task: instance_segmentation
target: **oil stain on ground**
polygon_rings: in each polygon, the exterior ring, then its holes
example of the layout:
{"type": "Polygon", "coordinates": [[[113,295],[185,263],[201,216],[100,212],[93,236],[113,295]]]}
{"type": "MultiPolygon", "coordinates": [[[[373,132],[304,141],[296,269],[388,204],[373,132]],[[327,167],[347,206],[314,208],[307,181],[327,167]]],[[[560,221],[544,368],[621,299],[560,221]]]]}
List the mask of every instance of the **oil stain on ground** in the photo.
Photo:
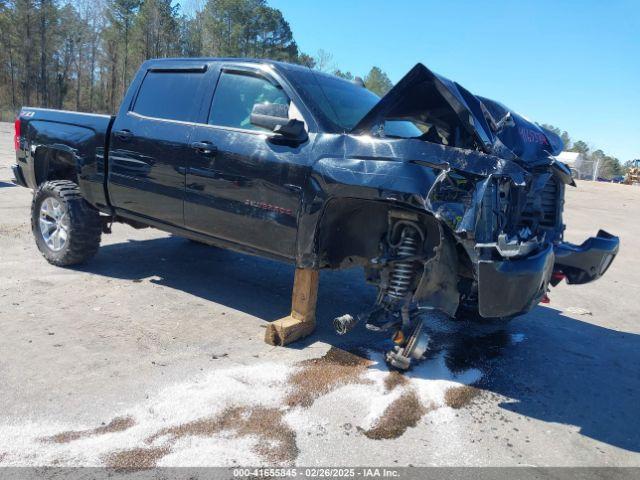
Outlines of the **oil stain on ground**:
{"type": "Polygon", "coordinates": [[[71,431],[67,431],[48,437],[44,437],[39,440],[44,442],[61,443],[68,443],[79,439],[93,436],[125,431],[135,425],[135,420],[129,416],[124,417],[116,417],[107,424],[93,429],[71,431]]]}
{"type": "Polygon", "coordinates": [[[456,409],[460,409],[472,403],[474,399],[482,393],[482,390],[472,386],[467,385],[465,386],[455,387],[448,389],[445,393],[445,404],[450,407],[456,409]]]}
{"type": "Polygon", "coordinates": [[[397,371],[390,371],[388,375],[384,378],[384,385],[387,392],[391,391],[398,387],[406,385],[409,383],[409,379],[401,373],[397,371]]]}
{"type": "MultiPolygon", "coordinates": [[[[179,439],[191,436],[210,437],[223,432],[234,432],[236,437],[253,436],[259,439],[253,451],[271,464],[287,465],[293,463],[299,454],[295,432],[286,423],[282,417],[287,411],[276,408],[234,406],[226,409],[217,415],[162,429],[147,438],[146,443],[150,445],[158,441],[164,444],[159,447],[138,448],[113,452],[104,459],[106,465],[112,468],[128,469],[145,468],[153,468],[159,460],[170,453],[172,447],[179,439]]],[[[333,347],[321,358],[307,360],[299,363],[299,368],[287,379],[291,389],[284,402],[289,407],[310,407],[316,399],[343,385],[355,383],[370,383],[360,377],[373,362],[367,358],[333,347]]],[[[87,431],[81,432],[65,432],[56,436],[58,440],[72,436],[88,435],[87,431]]]]}
{"type": "MultiPolygon", "coordinates": [[[[254,408],[242,407],[231,407],[212,417],[200,419],[180,425],[164,428],[146,439],[147,443],[152,443],[164,437],[165,445],[165,456],[170,450],[170,446],[180,439],[191,436],[209,437],[227,431],[235,432],[236,437],[252,436],[259,438],[254,451],[271,464],[283,465],[292,463],[298,456],[298,451],[295,432],[283,421],[283,413],[280,409],[259,407],[254,408]]],[[[117,461],[127,452],[116,452],[120,457],[109,456],[112,461],[117,461]]]]}
{"type": "Polygon", "coordinates": [[[482,335],[462,334],[456,335],[452,342],[444,342],[446,353],[446,363],[448,368],[455,373],[463,371],[472,368],[476,368],[481,365],[485,365],[490,361],[502,356],[504,349],[511,344],[511,335],[505,330],[500,330],[482,335]]]}
{"type": "Polygon", "coordinates": [[[369,359],[331,346],[329,351],[322,357],[303,361],[299,363],[300,369],[290,376],[289,383],[292,389],[285,401],[286,405],[292,407],[310,407],[316,399],[344,385],[358,383],[362,384],[369,383],[368,380],[362,379],[361,375],[374,363],[369,359]]]}
{"type": "Polygon", "coordinates": [[[167,455],[170,451],[170,447],[159,447],[155,448],[136,448],[127,450],[123,450],[115,452],[106,457],[104,462],[106,467],[121,470],[127,470],[150,469],[156,467],[158,460],[167,455]]]}
{"type": "MultiPolygon", "coordinates": [[[[284,418],[290,408],[309,408],[319,398],[342,386],[351,384],[370,385],[376,383],[365,375],[368,369],[376,363],[363,352],[354,353],[332,347],[320,358],[306,360],[297,364],[297,369],[285,380],[288,387],[284,402],[284,408],[244,406],[231,406],[215,415],[160,429],[145,439],[146,446],[129,449],[112,451],[101,458],[107,467],[119,469],[146,469],[155,467],[162,458],[170,454],[180,439],[191,437],[210,437],[229,432],[238,438],[252,437],[257,439],[252,450],[269,464],[293,465],[299,454],[295,432],[287,423],[284,418]]],[[[382,386],[387,393],[399,390],[397,398],[388,405],[378,419],[368,429],[358,428],[360,433],[370,439],[377,440],[399,438],[410,428],[415,427],[424,415],[437,408],[434,403],[425,404],[412,386],[410,378],[397,371],[390,371],[383,379],[382,386]]],[[[108,424],[92,429],[63,432],[40,440],[55,443],[66,443],[82,438],[125,430],[135,425],[134,419],[128,416],[115,418],[108,424]]],[[[453,408],[461,408],[469,404],[482,391],[475,387],[463,386],[451,388],[445,392],[445,404],[453,408]]]]}
{"type": "Polygon", "coordinates": [[[397,399],[390,404],[385,410],[381,416],[369,430],[360,430],[368,438],[377,440],[398,438],[404,434],[407,429],[416,426],[424,414],[431,410],[425,407],[414,390],[409,389],[397,399]]]}
{"type": "MultiPolygon", "coordinates": [[[[300,363],[301,368],[289,378],[289,383],[293,388],[286,400],[286,404],[291,407],[310,407],[316,399],[346,384],[369,384],[373,381],[362,377],[366,370],[374,364],[363,352],[349,352],[333,347],[323,357],[304,361],[300,363]]],[[[361,428],[357,429],[370,439],[386,439],[397,438],[403,435],[408,428],[416,426],[423,415],[429,411],[422,403],[416,392],[412,389],[407,389],[400,397],[391,403],[372,427],[367,430],[361,428]]],[[[385,390],[389,392],[397,388],[402,388],[409,384],[410,380],[404,375],[397,371],[391,371],[384,379],[385,390]]]]}

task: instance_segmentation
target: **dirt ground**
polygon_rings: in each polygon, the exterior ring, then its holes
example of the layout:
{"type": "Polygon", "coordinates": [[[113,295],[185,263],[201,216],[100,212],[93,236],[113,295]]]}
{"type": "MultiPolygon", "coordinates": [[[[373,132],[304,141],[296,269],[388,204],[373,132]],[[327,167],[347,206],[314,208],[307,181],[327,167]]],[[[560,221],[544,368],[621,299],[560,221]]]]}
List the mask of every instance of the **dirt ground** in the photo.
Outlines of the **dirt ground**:
{"type": "Polygon", "coordinates": [[[640,327],[638,312],[640,285],[640,187],[584,182],[568,190],[566,208],[567,239],[578,243],[601,228],[621,236],[621,252],[606,276],[594,284],[572,287],[562,284],[550,293],[551,303],[505,325],[475,326],[465,322],[435,322],[431,327],[437,346],[430,358],[404,377],[387,371],[381,359],[385,338],[361,330],[348,337],[336,337],[329,323],[334,316],[363,310],[374,297],[359,271],[322,272],[318,311],[319,328],[312,337],[288,348],[273,348],[262,342],[266,324],[288,313],[293,270],[290,266],[195,244],[155,231],[116,225],[93,261],[80,268],[65,269],[49,266],[36,249],[29,227],[30,191],[11,185],[12,124],[2,123],[0,135],[0,465],[202,466],[207,465],[439,465],[640,466],[640,327]]]}

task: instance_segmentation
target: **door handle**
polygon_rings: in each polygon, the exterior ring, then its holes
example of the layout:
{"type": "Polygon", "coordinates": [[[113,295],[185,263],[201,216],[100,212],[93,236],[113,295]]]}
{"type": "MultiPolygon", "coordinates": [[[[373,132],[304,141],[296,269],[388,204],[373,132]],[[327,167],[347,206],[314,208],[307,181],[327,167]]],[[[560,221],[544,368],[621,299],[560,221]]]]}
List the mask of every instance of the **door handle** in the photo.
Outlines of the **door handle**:
{"type": "Polygon", "coordinates": [[[133,133],[129,130],[125,129],[114,132],[114,135],[118,138],[123,141],[127,141],[133,137],[133,133]]]}
{"type": "Polygon", "coordinates": [[[204,141],[202,142],[192,142],[190,146],[198,152],[204,155],[213,155],[217,153],[217,147],[209,142],[204,141]]]}
{"type": "Polygon", "coordinates": [[[287,189],[296,193],[300,193],[302,191],[302,187],[292,184],[284,184],[284,187],[287,189]]]}

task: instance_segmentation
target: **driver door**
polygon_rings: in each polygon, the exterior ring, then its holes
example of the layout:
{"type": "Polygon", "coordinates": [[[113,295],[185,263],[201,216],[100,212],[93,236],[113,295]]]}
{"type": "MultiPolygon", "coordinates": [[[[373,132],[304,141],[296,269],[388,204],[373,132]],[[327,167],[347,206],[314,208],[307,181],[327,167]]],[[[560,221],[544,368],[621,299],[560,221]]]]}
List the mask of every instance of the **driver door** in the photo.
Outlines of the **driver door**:
{"type": "Polygon", "coordinates": [[[292,258],[295,254],[298,212],[301,204],[302,190],[307,173],[306,151],[307,145],[297,146],[276,145],[268,140],[273,133],[251,124],[250,116],[254,103],[271,103],[290,104],[289,96],[275,80],[258,69],[231,67],[223,67],[217,82],[206,125],[197,125],[192,135],[192,143],[200,146],[196,156],[190,159],[186,175],[185,221],[187,228],[254,249],[268,252],[281,257],[292,258]]]}

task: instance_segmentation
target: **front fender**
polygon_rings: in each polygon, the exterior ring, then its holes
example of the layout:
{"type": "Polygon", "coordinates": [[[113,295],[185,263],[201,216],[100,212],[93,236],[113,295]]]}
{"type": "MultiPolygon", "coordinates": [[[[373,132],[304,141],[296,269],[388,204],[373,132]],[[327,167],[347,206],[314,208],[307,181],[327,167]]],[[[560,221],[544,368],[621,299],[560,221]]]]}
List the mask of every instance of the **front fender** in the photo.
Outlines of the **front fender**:
{"type": "Polygon", "coordinates": [[[326,158],[317,162],[314,175],[327,197],[350,198],[359,198],[365,200],[383,200],[424,209],[426,205],[427,193],[434,182],[437,175],[433,169],[410,163],[383,159],[345,158],[326,158]]]}
{"type": "Polygon", "coordinates": [[[356,158],[346,158],[342,156],[324,156],[314,163],[308,184],[299,224],[296,261],[299,266],[309,267],[317,265],[316,250],[317,231],[328,206],[333,202],[355,199],[361,201],[384,202],[390,208],[409,208],[425,213],[427,194],[437,176],[437,170],[392,159],[356,158]]]}

